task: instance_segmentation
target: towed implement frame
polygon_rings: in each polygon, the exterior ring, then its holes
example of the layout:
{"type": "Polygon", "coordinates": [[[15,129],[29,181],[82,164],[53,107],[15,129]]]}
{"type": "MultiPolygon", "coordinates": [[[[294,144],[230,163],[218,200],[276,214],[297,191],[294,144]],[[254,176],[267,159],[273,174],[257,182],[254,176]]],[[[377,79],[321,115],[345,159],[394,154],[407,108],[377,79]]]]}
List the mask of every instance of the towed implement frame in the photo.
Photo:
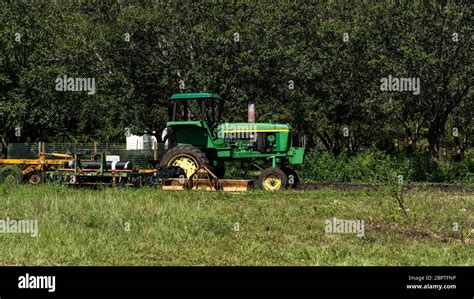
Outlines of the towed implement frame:
{"type": "Polygon", "coordinates": [[[38,159],[0,159],[0,180],[6,180],[19,183],[23,181],[27,181],[31,184],[38,184],[44,181],[45,176],[47,172],[55,170],[62,166],[66,162],[70,161],[73,157],[69,154],[55,153],[48,153],[40,152],[38,159]],[[50,159],[46,157],[57,158],[55,159],[50,159]]]}
{"type": "MultiPolygon", "coordinates": [[[[185,172],[179,167],[168,167],[157,169],[137,169],[124,167],[116,168],[107,161],[105,154],[101,154],[100,161],[82,161],[76,156],[65,164],[68,167],[63,167],[49,172],[49,176],[52,180],[59,181],[63,184],[74,186],[130,186],[135,187],[159,185],[162,190],[198,190],[219,191],[240,192],[247,191],[251,181],[247,180],[220,179],[206,167],[202,166],[195,171],[189,178],[186,178],[185,172]]],[[[126,165],[130,162],[122,162],[122,165],[126,165]]]]}

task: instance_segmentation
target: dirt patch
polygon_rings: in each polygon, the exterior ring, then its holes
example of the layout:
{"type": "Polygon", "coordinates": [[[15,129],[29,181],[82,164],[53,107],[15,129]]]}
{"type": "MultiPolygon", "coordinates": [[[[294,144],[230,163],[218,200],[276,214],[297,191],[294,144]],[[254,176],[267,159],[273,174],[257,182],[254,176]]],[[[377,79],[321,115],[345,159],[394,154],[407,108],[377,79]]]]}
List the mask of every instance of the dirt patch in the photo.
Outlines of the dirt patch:
{"type": "MultiPolygon", "coordinates": [[[[305,191],[316,190],[327,188],[343,191],[375,190],[383,187],[383,185],[377,184],[355,183],[337,183],[320,182],[316,183],[303,183],[299,185],[297,189],[305,191]]],[[[449,184],[409,184],[405,186],[405,190],[415,190],[413,191],[423,190],[434,191],[432,190],[447,192],[463,192],[474,193],[474,187],[470,186],[459,185],[449,184]]]]}
{"type": "Polygon", "coordinates": [[[451,242],[456,242],[461,243],[465,245],[472,245],[474,240],[469,236],[463,236],[463,238],[456,238],[449,236],[445,233],[440,232],[430,229],[415,227],[408,227],[392,226],[382,225],[370,224],[365,227],[367,231],[392,232],[404,236],[408,238],[416,239],[420,239],[431,238],[439,241],[444,243],[451,242]]]}

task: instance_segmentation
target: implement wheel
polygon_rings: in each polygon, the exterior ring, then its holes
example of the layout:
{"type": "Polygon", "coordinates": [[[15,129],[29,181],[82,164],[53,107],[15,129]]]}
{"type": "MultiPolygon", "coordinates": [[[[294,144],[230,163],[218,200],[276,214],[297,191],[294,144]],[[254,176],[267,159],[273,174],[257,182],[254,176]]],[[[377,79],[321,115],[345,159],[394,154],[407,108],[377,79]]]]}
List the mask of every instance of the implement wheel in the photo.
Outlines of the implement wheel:
{"type": "Polygon", "coordinates": [[[44,182],[44,174],[39,172],[34,172],[30,174],[28,178],[28,183],[31,184],[36,185],[41,183],[44,182]]]}
{"type": "Polygon", "coordinates": [[[21,171],[18,167],[13,165],[9,165],[4,167],[0,169],[0,183],[14,184],[18,184],[22,182],[23,178],[21,171]]]}
{"type": "Polygon", "coordinates": [[[202,151],[195,147],[185,145],[187,146],[176,146],[167,151],[161,160],[160,167],[168,167],[172,166],[179,167],[184,170],[187,178],[189,178],[199,167],[203,165],[210,169],[209,162],[206,156],[202,151]]]}
{"type": "Polygon", "coordinates": [[[276,191],[280,190],[285,189],[288,183],[287,177],[285,173],[281,169],[277,168],[270,167],[263,170],[260,175],[258,181],[258,186],[262,189],[269,191],[276,191]]]}

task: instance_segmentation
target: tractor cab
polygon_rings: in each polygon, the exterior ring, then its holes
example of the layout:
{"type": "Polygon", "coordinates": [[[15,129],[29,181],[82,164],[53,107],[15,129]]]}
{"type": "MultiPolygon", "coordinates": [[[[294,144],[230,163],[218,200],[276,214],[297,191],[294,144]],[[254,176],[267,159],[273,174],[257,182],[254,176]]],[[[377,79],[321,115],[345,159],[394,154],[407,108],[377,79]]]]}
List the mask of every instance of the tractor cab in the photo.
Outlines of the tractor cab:
{"type": "Polygon", "coordinates": [[[163,132],[162,139],[165,143],[165,149],[169,148],[175,145],[190,144],[200,148],[207,148],[213,140],[217,138],[216,130],[218,123],[220,114],[218,111],[220,95],[212,93],[180,93],[178,94],[173,94],[170,98],[172,104],[169,115],[169,120],[167,123],[167,127],[163,132]]]}
{"type": "Polygon", "coordinates": [[[172,102],[172,108],[170,120],[173,122],[178,121],[200,121],[214,124],[218,122],[218,113],[217,113],[220,97],[218,94],[210,93],[182,93],[178,94],[173,94],[170,99],[172,102]]]}

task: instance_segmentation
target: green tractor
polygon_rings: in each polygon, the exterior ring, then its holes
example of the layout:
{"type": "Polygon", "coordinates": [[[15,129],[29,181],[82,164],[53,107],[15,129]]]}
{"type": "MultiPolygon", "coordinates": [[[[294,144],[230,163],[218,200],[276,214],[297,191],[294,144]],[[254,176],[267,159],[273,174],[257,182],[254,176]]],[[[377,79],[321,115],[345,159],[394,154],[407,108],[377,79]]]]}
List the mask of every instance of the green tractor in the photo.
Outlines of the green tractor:
{"type": "Polygon", "coordinates": [[[203,165],[210,169],[221,179],[224,175],[224,162],[239,159],[245,159],[262,158],[271,160],[271,167],[262,170],[258,180],[259,187],[266,190],[274,191],[286,188],[296,188],[299,181],[297,173],[289,166],[302,163],[305,149],[301,147],[292,147],[291,125],[285,124],[263,123],[219,123],[219,106],[220,96],[212,93],[180,93],[171,96],[172,105],[171,118],[161,136],[167,150],[160,162],[161,167],[177,166],[183,169],[188,177],[203,165]]]}

